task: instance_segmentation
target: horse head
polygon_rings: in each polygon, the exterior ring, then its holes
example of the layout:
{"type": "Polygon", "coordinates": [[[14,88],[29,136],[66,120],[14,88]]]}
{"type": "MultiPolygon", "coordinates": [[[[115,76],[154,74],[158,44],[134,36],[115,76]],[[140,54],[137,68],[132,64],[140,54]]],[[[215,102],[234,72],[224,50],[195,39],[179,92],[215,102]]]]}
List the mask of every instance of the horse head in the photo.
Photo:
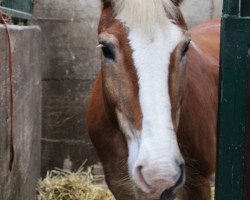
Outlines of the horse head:
{"type": "Polygon", "coordinates": [[[105,109],[113,123],[123,134],[126,139],[128,150],[128,169],[130,177],[137,192],[152,198],[158,198],[171,195],[180,187],[184,184],[185,178],[185,164],[177,142],[177,132],[184,93],[185,71],[185,55],[187,51],[190,39],[186,31],[186,25],[178,7],[181,1],[173,0],[102,0],[102,10],[98,29],[99,41],[99,46],[102,51],[101,62],[103,95],[105,100],[105,109]]]}

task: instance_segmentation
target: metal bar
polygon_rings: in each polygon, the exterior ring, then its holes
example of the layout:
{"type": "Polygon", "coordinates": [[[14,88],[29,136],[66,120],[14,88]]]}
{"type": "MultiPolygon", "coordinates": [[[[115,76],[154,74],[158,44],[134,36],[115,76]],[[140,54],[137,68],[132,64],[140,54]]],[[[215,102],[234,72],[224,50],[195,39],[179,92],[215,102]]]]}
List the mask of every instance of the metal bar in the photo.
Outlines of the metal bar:
{"type": "Polygon", "coordinates": [[[19,11],[12,9],[4,7],[1,7],[0,5],[0,10],[5,13],[16,18],[25,19],[32,19],[32,15],[28,13],[20,11],[19,11]]]}
{"type": "Polygon", "coordinates": [[[223,5],[223,14],[226,15],[234,15],[238,16],[239,14],[239,0],[224,0],[223,5]]]}
{"type": "Polygon", "coordinates": [[[250,18],[250,1],[248,0],[241,0],[241,16],[249,16],[250,18]]]}
{"type": "Polygon", "coordinates": [[[218,124],[217,161],[216,182],[216,200],[243,200],[244,150],[246,127],[247,86],[247,75],[248,69],[247,65],[248,49],[248,45],[250,42],[250,18],[241,18],[233,16],[225,15],[222,17],[221,36],[220,85],[218,124]]]}

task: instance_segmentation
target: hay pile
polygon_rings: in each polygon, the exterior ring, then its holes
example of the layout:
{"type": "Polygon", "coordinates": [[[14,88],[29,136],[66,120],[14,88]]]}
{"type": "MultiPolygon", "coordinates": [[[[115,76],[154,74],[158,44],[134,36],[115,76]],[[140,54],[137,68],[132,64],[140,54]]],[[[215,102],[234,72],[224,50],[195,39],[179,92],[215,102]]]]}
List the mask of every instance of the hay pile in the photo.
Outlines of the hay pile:
{"type": "Polygon", "coordinates": [[[93,176],[90,168],[88,168],[86,172],[81,169],[74,173],[65,171],[59,169],[48,172],[46,178],[43,180],[39,180],[37,190],[38,193],[37,200],[115,200],[111,193],[105,185],[99,183],[103,180],[103,176],[93,176]]]}
{"type": "MultiPolygon", "coordinates": [[[[91,166],[84,172],[82,168],[74,173],[58,169],[48,172],[46,178],[42,180],[39,180],[37,190],[38,193],[37,200],[116,200],[103,182],[104,178],[103,175],[93,175],[91,166]]],[[[214,187],[212,187],[212,194],[214,194],[214,187]]],[[[178,197],[176,200],[180,200],[178,197]]]]}

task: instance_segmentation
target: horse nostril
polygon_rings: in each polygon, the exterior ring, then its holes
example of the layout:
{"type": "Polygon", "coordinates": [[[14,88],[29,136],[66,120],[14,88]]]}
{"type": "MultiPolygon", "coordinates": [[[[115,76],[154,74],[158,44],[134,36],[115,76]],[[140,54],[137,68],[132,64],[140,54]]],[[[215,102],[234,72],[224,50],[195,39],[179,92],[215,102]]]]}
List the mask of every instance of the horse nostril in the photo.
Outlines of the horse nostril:
{"type": "Polygon", "coordinates": [[[175,193],[179,186],[183,183],[185,174],[185,164],[181,164],[179,165],[180,169],[180,174],[179,178],[174,186],[166,190],[161,194],[161,198],[159,199],[164,200],[175,199],[175,193]]]}
{"type": "Polygon", "coordinates": [[[177,182],[177,186],[183,183],[183,182],[185,178],[185,164],[184,163],[180,165],[181,174],[179,180],[177,182]]]}
{"type": "Polygon", "coordinates": [[[136,167],[135,177],[137,181],[137,183],[144,192],[146,193],[150,192],[150,187],[147,183],[143,174],[142,169],[143,171],[143,167],[144,166],[140,165],[136,167]]]}
{"type": "Polygon", "coordinates": [[[137,167],[136,170],[138,177],[140,180],[144,180],[144,178],[142,174],[143,165],[142,167],[141,165],[137,167]]]}

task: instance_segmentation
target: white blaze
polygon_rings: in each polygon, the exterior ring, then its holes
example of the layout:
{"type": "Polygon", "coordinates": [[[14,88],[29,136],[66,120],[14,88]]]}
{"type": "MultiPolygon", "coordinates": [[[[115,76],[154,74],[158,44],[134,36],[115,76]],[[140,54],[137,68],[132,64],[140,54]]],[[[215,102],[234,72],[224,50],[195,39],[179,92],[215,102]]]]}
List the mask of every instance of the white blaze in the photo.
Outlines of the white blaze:
{"type": "Polygon", "coordinates": [[[171,107],[168,83],[169,72],[170,56],[180,41],[182,36],[182,32],[180,28],[172,23],[166,17],[165,27],[155,26],[153,37],[150,35],[144,34],[139,30],[135,28],[129,29],[129,38],[131,47],[133,51],[133,55],[132,55],[139,81],[139,97],[142,114],[143,115],[142,128],[140,135],[140,139],[134,137],[135,141],[129,142],[129,167],[131,172],[136,160],[141,160],[146,158],[153,162],[160,162],[159,164],[168,169],[169,175],[175,174],[176,167],[174,167],[175,158],[181,158],[173,125],[171,114],[171,107]]]}

